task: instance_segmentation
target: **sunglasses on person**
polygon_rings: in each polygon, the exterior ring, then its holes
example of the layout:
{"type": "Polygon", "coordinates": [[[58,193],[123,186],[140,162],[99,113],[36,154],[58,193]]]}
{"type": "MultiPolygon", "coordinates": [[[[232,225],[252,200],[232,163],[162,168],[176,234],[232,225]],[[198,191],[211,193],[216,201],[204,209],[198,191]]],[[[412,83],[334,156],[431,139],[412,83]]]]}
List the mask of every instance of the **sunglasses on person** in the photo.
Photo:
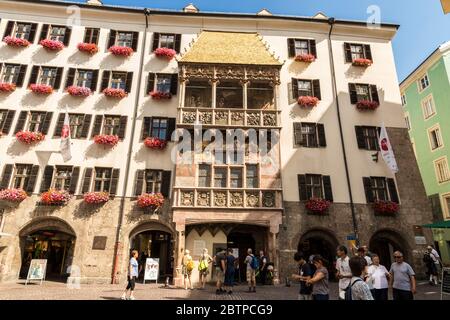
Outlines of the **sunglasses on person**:
{"type": "Polygon", "coordinates": [[[403,256],[394,256],[394,260],[395,259],[403,258],[403,256]]]}

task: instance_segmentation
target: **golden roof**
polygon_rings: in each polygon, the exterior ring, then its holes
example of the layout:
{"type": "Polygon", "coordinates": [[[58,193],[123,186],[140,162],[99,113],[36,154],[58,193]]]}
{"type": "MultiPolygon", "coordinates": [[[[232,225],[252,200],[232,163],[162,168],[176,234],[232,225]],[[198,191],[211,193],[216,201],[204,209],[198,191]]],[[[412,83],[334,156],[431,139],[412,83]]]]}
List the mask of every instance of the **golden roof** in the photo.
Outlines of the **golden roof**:
{"type": "Polygon", "coordinates": [[[209,31],[203,31],[194,44],[182,57],[180,62],[193,63],[235,64],[256,65],[263,65],[280,66],[283,64],[271,55],[265,45],[261,40],[260,36],[256,33],[223,32],[209,31]]]}

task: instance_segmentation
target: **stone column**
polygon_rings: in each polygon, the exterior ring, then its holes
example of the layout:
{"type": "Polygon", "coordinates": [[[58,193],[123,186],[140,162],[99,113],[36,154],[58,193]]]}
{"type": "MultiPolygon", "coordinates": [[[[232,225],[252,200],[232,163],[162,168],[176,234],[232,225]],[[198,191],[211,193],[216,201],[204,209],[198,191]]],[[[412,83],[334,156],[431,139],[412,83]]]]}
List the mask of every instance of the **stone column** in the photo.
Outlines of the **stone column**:
{"type": "Polygon", "coordinates": [[[248,105],[248,101],[247,96],[248,98],[247,91],[249,81],[245,80],[244,79],[241,83],[243,87],[243,108],[246,109],[247,109],[248,105]]]}
{"type": "Polygon", "coordinates": [[[184,108],[185,104],[185,98],[186,86],[187,80],[185,79],[181,79],[180,84],[180,93],[179,91],[180,97],[180,107],[183,108],[184,108]]]}
{"type": "Polygon", "coordinates": [[[274,262],[273,279],[274,285],[278,284],[280,283],[279,274],[279,258],[277,244],[277,240],[276,238],[279,231],[279,226],[277,225],[272,225],[270,226],[269,235],[269,248],[271,260],[272,261],[274,262]]]}
{"type": "Polygon", "coordinates": [[[209,82],[211,82],[212,88],[212,95],[211,108],[216,108],[216,92],[218,80],[217,79],[213,79],[209,82]]]}
{"type": "Polygon", "coordinates": [[[176,255],[174,259],[175,260],[174,273],[174,285],[178,287],[183,287],[183,276],[181,272],[182,270],[182,260],[184,255],[185,243],[185,224],[178,223],[176,224],[177,238],[178,239],[176,255]]]}

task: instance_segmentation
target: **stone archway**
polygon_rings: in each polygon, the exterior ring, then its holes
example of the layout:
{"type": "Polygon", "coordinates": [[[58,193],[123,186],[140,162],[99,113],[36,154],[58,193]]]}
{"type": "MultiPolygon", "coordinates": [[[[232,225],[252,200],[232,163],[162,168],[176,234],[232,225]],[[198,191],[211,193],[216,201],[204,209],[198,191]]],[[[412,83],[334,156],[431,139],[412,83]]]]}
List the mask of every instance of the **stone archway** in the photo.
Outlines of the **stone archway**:
{"type": "Polygon", "coordinates": [[[47,217],[41,218],[34,219],[21,228],[19,235],[20,237],[27,236],[31,234],[36,231],[44,229],[50,229],[71,235],[75,237],[77,236],[73,228],[65,221],[59,218],[53,217],[47,217]]]}
{"type": "Polygon", "coordinates": [[[369,244],[369,249],[371,253],[377,254],[380,258],[380,263],[386,267],[390,266],[393,262],[392,256],[394,251],[398,250],[402,252],[404,256],[404,261],[409,261],[411,252],[410,247],[408,243],[404,238],[398,231],[390,229],[381,229],[374,233],[370,239],[369,244]]]}

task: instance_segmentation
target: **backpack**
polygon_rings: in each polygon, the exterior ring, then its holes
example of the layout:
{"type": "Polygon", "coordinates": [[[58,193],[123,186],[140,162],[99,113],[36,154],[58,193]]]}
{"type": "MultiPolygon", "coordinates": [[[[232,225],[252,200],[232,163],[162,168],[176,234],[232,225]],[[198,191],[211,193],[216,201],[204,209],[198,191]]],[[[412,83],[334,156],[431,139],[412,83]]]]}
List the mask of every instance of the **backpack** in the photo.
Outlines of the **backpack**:
{"type": "Polygon", "coordinates": [[[352,300],[352,287],[355,283],[359,281],[363,281],[362,279],[358,279],[356,280],[352,283],[350,283],[348,287],[345,290],[345,300],[352,300]]]}
{"type": "Polygon", "coordinates": [[[259,262],[257,257],[253,255],[252,258],[252,262],[251,260],[250,267],[254,270],[255,270],[259,268],[259,262]]]}
{"type": "Polygon", "coordinates": [[[425,253],[423,257],[423,263],[424,261],[427,265],[428,264],[432,262],[432,259],[430,255],[431,254],[425,253]]]}
{"type": "Polygon", "coordinates": [[[190,272],[194,269],[194,264],[193,260],[190,260],[187,262],[186,269],[189,273],[190,272]]]}

